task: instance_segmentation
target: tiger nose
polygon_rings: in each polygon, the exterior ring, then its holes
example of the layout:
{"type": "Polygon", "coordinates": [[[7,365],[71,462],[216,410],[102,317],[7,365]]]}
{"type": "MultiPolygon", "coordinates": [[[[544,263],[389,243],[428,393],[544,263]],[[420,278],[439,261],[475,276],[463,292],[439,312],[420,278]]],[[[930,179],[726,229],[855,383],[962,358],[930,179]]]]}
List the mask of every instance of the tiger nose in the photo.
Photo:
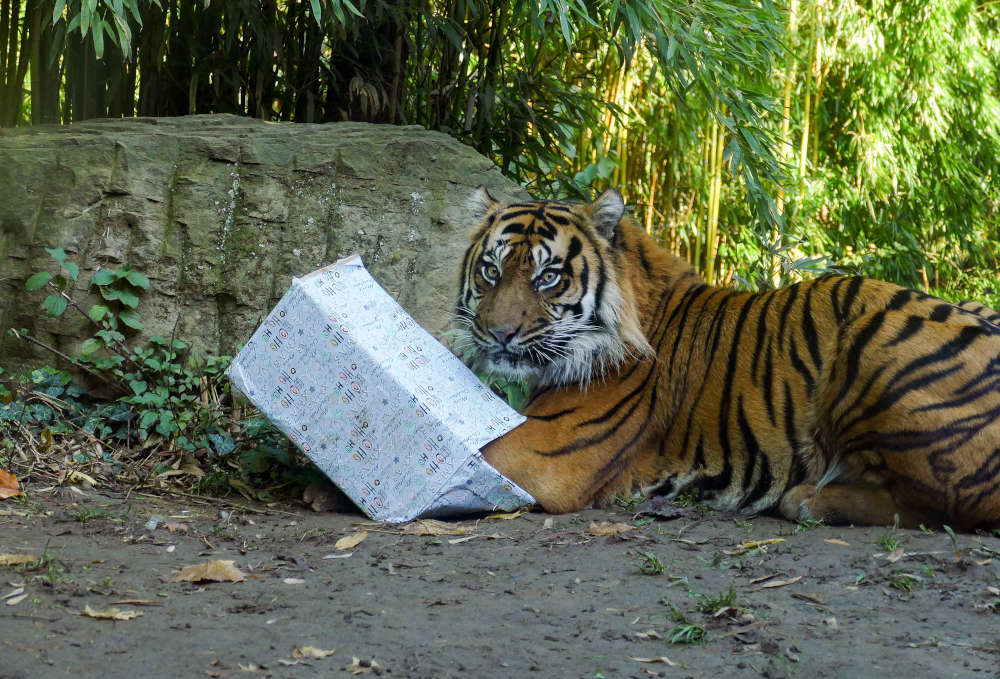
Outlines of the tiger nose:
{"type": "Polygon", "coordinates": [[[514,337],[517,333],[518,329],[510,326],[502,326],[500,327],[490,328],[490,333],[494,336],[501,346],[506,346],[514,337]]]}

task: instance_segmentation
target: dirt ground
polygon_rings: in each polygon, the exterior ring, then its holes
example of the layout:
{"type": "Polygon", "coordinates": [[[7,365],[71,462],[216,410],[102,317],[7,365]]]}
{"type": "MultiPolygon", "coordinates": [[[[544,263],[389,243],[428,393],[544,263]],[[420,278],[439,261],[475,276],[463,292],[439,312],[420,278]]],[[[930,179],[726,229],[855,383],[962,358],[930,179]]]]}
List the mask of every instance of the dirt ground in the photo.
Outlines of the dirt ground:
{"type": "Polygon", "coordinates": [[[512,518],[484,518],[407,527],[371,523],[358,513],[316,513],[298,506],[243,506],[189,497],[159,497],[62,488],[30,490],[26,499],[0,502],[0,560],[27,553],[42,560],[19,566],[0,566],[0,677],[300,677],[361,675],[431,679],[481,677],[602,678],[623,677],[1000,677],[1000,537],[959,533],[956,545],[944,531],[799,526],[776,518],[715,515],[698,507],[660,507],[660,516],[595,510],[557,517],[531,511],[512,518]],[[232,561],[246,579],[239,582],[171,581],[185,567],[215,560],[232,561]],[[334,652],[319,658],[295,658],[297,648],[334,652]]]}

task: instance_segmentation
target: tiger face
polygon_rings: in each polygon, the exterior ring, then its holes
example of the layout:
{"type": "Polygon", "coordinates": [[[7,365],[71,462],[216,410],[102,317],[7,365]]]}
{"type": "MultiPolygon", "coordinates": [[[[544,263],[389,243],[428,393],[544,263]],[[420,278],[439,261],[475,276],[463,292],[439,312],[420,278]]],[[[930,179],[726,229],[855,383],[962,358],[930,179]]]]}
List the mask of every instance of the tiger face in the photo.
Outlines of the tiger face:
{"type": "Polygon", "coordinates": [[[627,275],[623,275],[624,259],[615,244],[615,230],[625,211],[620,192],[609,189],[591,204],[546,201],[501,205],[480,185],[469,201],[479,220],[473,241],[464,257],[456,316],[459,332],[456,349],[474,354],[473,366],[483,372],[532,383],[537,386],[583,384],[602,376],[628,359],[651,352],[641,328],[627,275]]]}

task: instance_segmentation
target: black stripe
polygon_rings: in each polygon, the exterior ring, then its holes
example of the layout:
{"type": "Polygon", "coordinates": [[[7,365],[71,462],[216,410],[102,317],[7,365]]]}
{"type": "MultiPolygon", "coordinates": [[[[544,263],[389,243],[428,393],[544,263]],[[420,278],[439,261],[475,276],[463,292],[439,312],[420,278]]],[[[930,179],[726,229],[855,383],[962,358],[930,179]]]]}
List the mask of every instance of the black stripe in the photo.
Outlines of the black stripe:
{"type": "Polygon", "coordinates": [[[856,336],[852,344],[848,350],[846,358],[847,370],[842,380],[841,388],[833,403],[841,402],[857,377],[861,354],[867,347],[884,322],[886,314],[885,310],[874,313],[865,326],[856,336]]]}
{"type": "Polygon", "coordinates": [[[855,277],[850,280],[845,296],[840,305],[841,315],[837,320],[842,323],[846,320],[852,318],[851,308],[864,282],[864,278],[860,277],[855,277]]]}
{"type": "Polygon", "coordinates": [[[808,367],[799,355],[795,344],[791,343],[789,347],[789,358],[794,369],[802,376],[807,392],[807,397],[811,399],[815,394],[815,379],[808,367]]]}
{"type": "Polygon", "coordinates": [[[908,316],[903,326],[891,340],[883,345],[885,347],[892,347],[906,341],[922,329],[925,321],[924,317],[916,316],[908,316]]]}
{"type": "MultiPolygon", "coordinates": [[[[760,359],[763,353],[762,349],[764,342],[768,326],[767,315],[768,310],[775,296],[772,292],[762,295],[767,298],[763,302],[757,321],[758,325],[757,330],[756,342],[753,353],[753,358],[751,372],[755,386],[758,382],[757,378],[760,359]]],[[[770,341],[767,345],[770,346],[770,341]]]]}
{"type": "Polygon", "coordinates": [[[773,427],[776,424],[773,388],[773,383],[775,378],[773,366],[773,338],[770,337],[767,344],[763,380],[763,395],[769,419],[773,427]]]}
{"type": "Polygon", "coordinates": [[[935,306],[930,315],[930,320],[936,322],[945,322],[950,316],[954,307],[947,304],[940,304],[935,306]]]}
{"type": "Polygon", "coordinates": [[[812,297],[815,286],[810,286],[806,292],[804,308],[802,314],[802,330],[814,366],[819,370],[822,366],[822,360],[820,352],[818,336],[815,324],[813,319],[812,304],[812,297]]]}
{"type": "Polygon", "coordinates": [[[791,313],[791,309],[799,292],[800,285],[796,284],[786,289],[788,298],[779,315],[780,320],[778,334],[779,342],[783,345],[784,341],[786,324],[791,313]]]}
{"type": "Polygon", "coordinates": [[[748,479],[745,468],[743,489],[745,494],[749,489],[750,493],[744,496],[739,506],[742,508],[754,503],[770,491],[773,481],[769,460],[760,448],[759,443],[747,419],[742,394],[738,397],[737,412],[737,419],[747,462],[747,469],[751,468],[749,462],[753,463],[754,470],[758,470],[756,482],[752,490],[748,488],[752,476],[748,479]]]}
{"type": "Polygon", "coordinates": [[[900,310],[913,299],[915,292],[908,289],[902,289],[895,293],[886,306],[886,310],[900,310]]]}
{"type": "MultiPolygon", "coordinates": [[[[718,430],[720,446],[722,454],[727,459],[733,455],[733,446],[730,437],[730,412],[734,391],[733,387],[735,376],[739,345],[743,328],[753,302],[754,298],[750,297],[743,305],[740,310],[734,330],[728,356],[726,371],[721,391],[722,402],[720,406],[718,430]]],[[[747,468],[751,465],[744,455],[744,486],[740,489],[745,491],[747,468]]],[[[728,296],[724,302],[729,302],[728,296]]],[[[708,364],[712,362],[710,357],[708,364]]]]}

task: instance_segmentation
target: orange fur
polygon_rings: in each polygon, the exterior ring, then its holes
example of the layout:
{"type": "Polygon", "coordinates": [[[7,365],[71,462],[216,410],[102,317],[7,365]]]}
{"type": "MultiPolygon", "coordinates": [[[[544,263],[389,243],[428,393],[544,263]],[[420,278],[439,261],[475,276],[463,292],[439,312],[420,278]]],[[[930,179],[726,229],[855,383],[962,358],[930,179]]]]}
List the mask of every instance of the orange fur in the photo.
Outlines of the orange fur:
{"type": "Polygon", "coordinates": [[[482,193],[484,219],[465,258],[459,309],[481,367],[514,378],[530,377],[540,382],[524,411],[529,421],[483,449],[487,460],[531,493],[548,512],[567,512],[656,488],[668,494],[698,488],[704,501],[722,510],[755,512],[777,507],[787,518],[870,524],[948,523],[960,527],[1000,526],[1000,314],[979,305],[954,305],[924,294],[870,279],[831,276],[756,295],[707,286],[684,261],[665,252],[621,211],[617,191],[588,205],[547,202],[502,206],[482,193]],[[572,352],[590,359],[599,372],[579,378],[577,371],[548,369],[538,363],[561,361],[572,345],[545,342],[571,314],[566,309],[586,310],[585,295],[600,296],[610,285],[621,293],[614,316],[606,308],[596,330],[572,352]],[[625,350],[611,357],[600,353],[607,333],[617,333],[625,350]],[[601,289],[590,278],[599,264],[606,279],[601,289]],[[544,287],[562,262],[557,288],[544,287]],[[573,234],[585,247],[571,253],[573,234]],[[636,339],[633,324],[637,323],[644,337],[636,339]],[[593,257],[585,268],[578,259],[593,257]]]}

